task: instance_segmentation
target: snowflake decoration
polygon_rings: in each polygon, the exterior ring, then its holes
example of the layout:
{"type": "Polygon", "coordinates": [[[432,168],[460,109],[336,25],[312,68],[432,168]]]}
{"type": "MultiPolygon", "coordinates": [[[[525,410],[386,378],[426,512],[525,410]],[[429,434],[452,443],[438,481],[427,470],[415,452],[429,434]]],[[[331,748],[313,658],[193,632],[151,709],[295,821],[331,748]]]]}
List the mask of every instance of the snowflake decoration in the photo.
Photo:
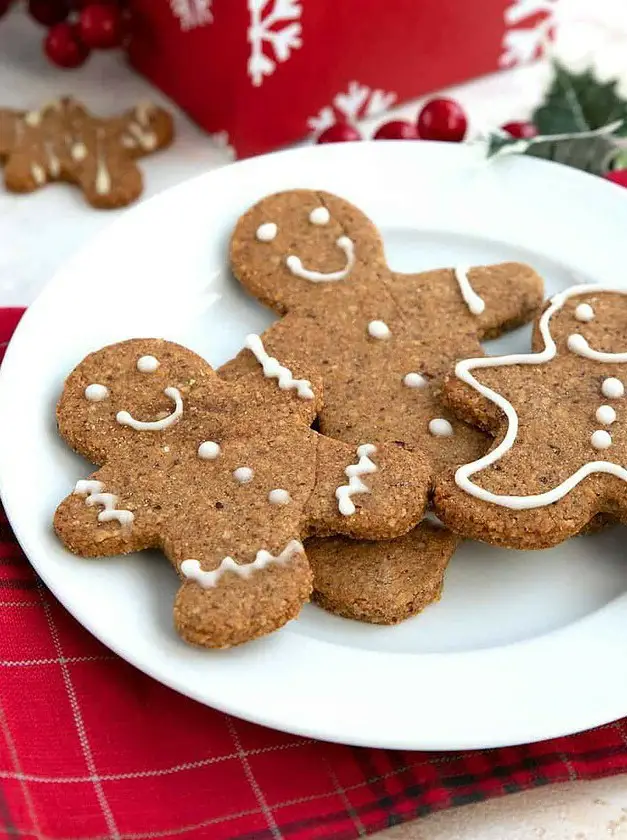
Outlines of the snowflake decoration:
{"type": "Polygon", "coordinates": [[[353,122],[361,118],[374,117],[389,109],[396,100],[396,94],[378,89],[372,89],[355,81],[351,81],[346,92],[337,93],[333,98],[332,104],[321,109],[318,114],[308,120],[308,126],[315,134],[319,134],[337,122],[339,116],[342,121],[353,122]]]}
{"type": "Polygon", "coordinates": [[[248,0],[248,7],[250,14],[250,24],[247,35],[247,39],[250,45],[250,54],[247,66],[247,71],[254,86],[260,86],[264,78],[274,74],[278,62],[284,62],[288,60],[293,50],[300,48],[302,44],[301,34],[302,28],[299,20],[302,14],[302,7],[299,0],[248,0]],[[263,51],[265,45],[269,47],[270,55],[263,51]]]}
{"type": "Polygon", "coordinates": [[[209,139],[216,148],[224,152],[228,157],[229,161],[234,161],[236,158],[236,151],[234,147],[230,142],[230,138],[227,131],[221,131],[209,135],[209,139]]]}
{"type": "Polygon", "coordinates": [[[500,67],[511,67],[531,62],[539,55],[547,44],[556,21],[556,14],[559,0],[511,0],[504,14],[505,22],[508,28],[503,39],[503,52],[499,60],[500,67]]]}
{"type": "Polygon", "coordinates": [[[211,9],[212,0],[170,0],[170,5],[172,12],[179,20],[182,31],[187,31],[213,22],[213,15],[211,9]]]}

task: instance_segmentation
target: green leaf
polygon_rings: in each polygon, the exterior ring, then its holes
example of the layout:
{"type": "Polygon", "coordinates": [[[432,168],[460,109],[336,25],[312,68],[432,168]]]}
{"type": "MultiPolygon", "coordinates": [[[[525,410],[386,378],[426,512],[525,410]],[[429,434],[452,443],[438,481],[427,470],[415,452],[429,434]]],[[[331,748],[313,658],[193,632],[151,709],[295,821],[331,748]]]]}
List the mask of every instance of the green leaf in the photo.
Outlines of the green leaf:
{"type": "Polygon", "coordinates": [[[623,120],[623,125],[616,134],[627,137],[627,103],[617,93],[617,81],[600,82],[590,69],[580,73],[573,73],[556,60],[553,64],[554,77],[543,102],[533,114],[532,119],[541,135],[548,135],[581,132],[599,128],[619,120],[623,120]]]}

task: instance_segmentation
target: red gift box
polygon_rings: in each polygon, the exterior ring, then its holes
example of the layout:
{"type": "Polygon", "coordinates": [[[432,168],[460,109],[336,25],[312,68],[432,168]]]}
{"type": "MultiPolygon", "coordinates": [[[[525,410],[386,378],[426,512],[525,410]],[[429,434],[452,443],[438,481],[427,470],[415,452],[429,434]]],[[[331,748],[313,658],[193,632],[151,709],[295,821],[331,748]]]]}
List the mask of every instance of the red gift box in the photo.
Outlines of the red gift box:
{"type": "Polygon", "coordinates": [[[338,120],[374,116],[407,99],[502,68],[536,59],[551,32],[558,0],[482,0],[478,3],[461,0],[131,0],[134,30],[129,49],[131,64],[175,101],[220,142],[240,157],[261,153],[321,131],[338,120]]]}

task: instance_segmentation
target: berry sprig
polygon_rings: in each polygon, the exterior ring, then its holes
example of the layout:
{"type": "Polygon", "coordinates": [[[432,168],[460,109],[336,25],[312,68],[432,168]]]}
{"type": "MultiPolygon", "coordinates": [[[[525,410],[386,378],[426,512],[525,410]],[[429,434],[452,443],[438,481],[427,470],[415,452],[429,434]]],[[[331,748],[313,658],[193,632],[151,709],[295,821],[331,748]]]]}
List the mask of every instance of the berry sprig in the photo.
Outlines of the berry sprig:
{"type": "MultiPolygon", "coordinates": [[[[128,10],[124,8],[124,0],[25,0],[28,12],[32,19],[48,29],[43,42],[43,49],[49,60],[59,67],[69,69],[78,67],[85,63],[92,50],[107,50],[123,46],[128,26],[128,10]]],[[[0,17],[7,12],[17,0],[0,0],[0,17]]]]}

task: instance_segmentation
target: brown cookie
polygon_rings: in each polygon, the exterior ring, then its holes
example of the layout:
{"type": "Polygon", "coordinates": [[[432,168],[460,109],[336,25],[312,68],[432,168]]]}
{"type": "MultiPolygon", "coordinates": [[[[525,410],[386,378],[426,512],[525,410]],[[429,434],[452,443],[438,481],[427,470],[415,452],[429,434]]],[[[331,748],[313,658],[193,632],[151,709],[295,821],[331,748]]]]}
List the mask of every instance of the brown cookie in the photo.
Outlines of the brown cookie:
{"type": "Polygon", "coordinates": [[[532,549],[549,547],[577,534],[597,517],[595,524],[612,517],[627,521],[627,432],[622,417],[627,369],[625,338],[627,331],[627,292],[610,290],[594,285],[581,285],[554,296],[535,327],[532,353],[459,362],[445,387],[444,398],[459,416],[490,433],[496,441],[487,456],[438,477],[434,503],[439,516],[454,530],[477,539],[506,547],[532,549]]]}
{"type": "Polygon", "coordinates": [[[460,541],[451,531],[425,521],[405,535],[391,541],[371,542],[350,540],[340,537],[308,540],[305,545],[314,576],[314,600],[325,609],[345,617],[378,624],[394,624],[418,613],[431,603],[439,599],[448,562],[460,541]]]}
{"type": "MultiPolygon", "coordinates": [[[[325,400],[319,419],[321,432],[350,443],[394,441],[407,450],[427,452],[435,472],[481,456],[489,444],[485,435],[459,421],[438,400],[443,378],[455,359],[481,354],[480,340],[491,338],[532,318],[541,308],[543,283],[530,267],[516,263],[470,268],[446,269],[405,276],[391,271],[386,263],[382,241],[376,227],[360,210],[338,197],[322,192],[295,190],[263,198],[239,220],[231,241],[231,260],[234,274],[250,292],[283,316],[261,337],[266,351],[297,358],[310,370],[318,370],[324,378],[325,400]]],[[[227,380],[256,368],[258,361],[247,349],[220,371],[227,380]]],[[[347,599],[345,581],[337,581],[348,612],[355,601],[367,602],[360,594],[361,578],[353,576],[355,591],[347,599]]],[[[423,540],[416,540],[411,551],[417,565],[422,565],[423,540]]],[[[382,567],[389,562],[389,548],[380,550],[382,567]]],[[[339,604],[339,598],[331,597],[326,586],[325,604],[339,604]]],[[[351,545],[346,562],[354,562],[355,546],[351,545]]],[[[333,544],[334,558],[341,553],[341,543],[333,544]]],[[[373,621],[382,613],[378,604],[372,611],[373,621]]],[[[413,584],[408,587],[406,603],[411,603],[413,584]]],[[[386,613],[391,621],[393,604],[386,613]]]]}
{"type": "Polygon", "coordinates": [[[392,444],[357,447],[325,438],[309,428],[322,403],[321,381],[300,379],[300,366],[275,363],[232,384],[221,381],[206,362],[186,348],[157,339],[140,339],[114,344],[88,356],[68,377],[56,411],[60,434],[76,452],[102,467],[87,480],[79,481],[73,493],[58,506],[54,522],[56,532],[70,550],[85,557],[121,554],[148,548],[161,548],[183,580],[173,609],[176,628],[187,641],[213,648],[228,647],[270,632],[296,616],[311,592],[312,575],[299,540],[314,533],[385,539],[404,533],[422,519],[430,478],[426,459],[392,444]]]}
{"type": "Polygon", "coordinates": [[[173,120],[166,111],[149,103],[144,103],[118,117],[98,118],[90,114],[82,105],[72,98],[64,98],[48,103],[39,110],[26,112],[0,108],[0,161],[5,163],[5,185],[10,191],[20,193],[32,192],[48,183],[61,181],[79,185],[91,206],[103,209],[119,208],[132,202],[141,194],[143,186],[141,173],[136,163],[137,159],[169,145],[173,137],[173,120]]]}

